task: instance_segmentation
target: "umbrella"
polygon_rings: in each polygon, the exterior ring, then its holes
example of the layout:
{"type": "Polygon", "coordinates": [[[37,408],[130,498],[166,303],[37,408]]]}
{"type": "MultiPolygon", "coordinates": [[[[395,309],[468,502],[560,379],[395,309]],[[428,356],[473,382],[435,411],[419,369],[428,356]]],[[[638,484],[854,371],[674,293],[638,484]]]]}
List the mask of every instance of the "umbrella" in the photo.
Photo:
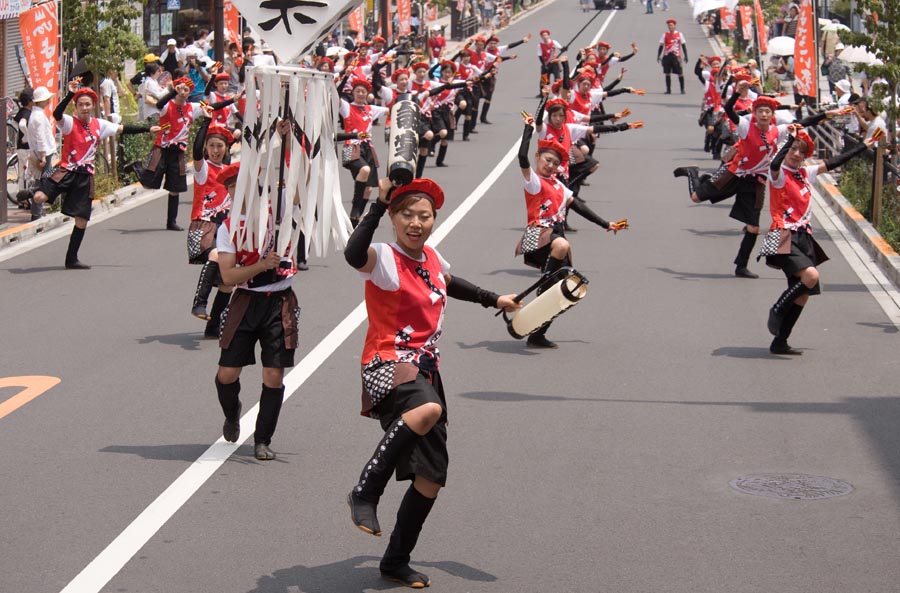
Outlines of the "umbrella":
{"type": "Polygon", "coordinates": [[[831,19],[823,18],[819,18],[817,19],[819,27],[823,27],[829,24],[833,21],[831,19]]]}
{"type": "Polygon", "coordinates": [[[794,38],[783,36],[779,36],[768,40],[767,44],[768,54],[782,56],[794,54],[795,41],[794,38]]]}
{"type": "Polygon", "coordinates": [[[832,22],[824,26],[820,29],[824,32],[835,32],[843,30],[850,31],[850,27],[838,22],[832,22]]]}
{"type": "Polygon", "coordinates": [[[873,64],[877,58],[874,53],[868,52],[866,48],[861,46],[848,46],[840,53],[839,57],[843,62],[852,63],[873,64]]]}

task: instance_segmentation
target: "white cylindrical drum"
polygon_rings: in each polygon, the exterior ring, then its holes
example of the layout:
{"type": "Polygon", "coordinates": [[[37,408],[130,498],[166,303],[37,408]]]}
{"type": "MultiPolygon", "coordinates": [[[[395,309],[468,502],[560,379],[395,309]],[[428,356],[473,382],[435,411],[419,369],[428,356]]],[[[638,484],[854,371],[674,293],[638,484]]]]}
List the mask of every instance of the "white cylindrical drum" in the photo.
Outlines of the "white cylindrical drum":
{"type": "Polygon", "coordinates": [[[414,180],[417,162],[419,137],[418,138],[419,109],[418,104],[412,99],[410,94],[400,94],[391,109],[391,124],[388,148],[389,153],[387,165],[388,178],[397,185],[405,185],[414,180]]]}
{"type": "Polygon", "coordinates": [[[517,339],[525,338],[550,322],[576,304],[586,295],[587,287],[587,280],[576,271],[553,285],[529,303],[508,317],[504,313],[509,333],[517,339]]]}

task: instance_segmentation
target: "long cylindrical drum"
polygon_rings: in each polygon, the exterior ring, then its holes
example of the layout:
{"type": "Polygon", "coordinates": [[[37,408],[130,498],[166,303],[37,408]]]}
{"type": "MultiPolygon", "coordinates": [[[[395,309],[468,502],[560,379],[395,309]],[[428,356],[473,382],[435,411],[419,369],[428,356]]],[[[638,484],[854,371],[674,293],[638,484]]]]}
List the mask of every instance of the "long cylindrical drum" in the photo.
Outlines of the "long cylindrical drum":
{"type": "Polygon", "coordinates": [[[554,284],[529,303],[508,317],[504,313],[509,333],[514,337],[518,339],[524,338],[538,330],[576,304],[587,294],[587,279],[577,272],[573,273],[554,284]]]}
{"type": "Polygon", "coordinates": [[[400,94],[391,109],[391,124],[388,148],[389,154],[387,166],[388,178],[397,185],[404,185],[409,183],[414,179],[417,161],[419,137],[418,138],[419,107],[410,94],[400,94]]]}

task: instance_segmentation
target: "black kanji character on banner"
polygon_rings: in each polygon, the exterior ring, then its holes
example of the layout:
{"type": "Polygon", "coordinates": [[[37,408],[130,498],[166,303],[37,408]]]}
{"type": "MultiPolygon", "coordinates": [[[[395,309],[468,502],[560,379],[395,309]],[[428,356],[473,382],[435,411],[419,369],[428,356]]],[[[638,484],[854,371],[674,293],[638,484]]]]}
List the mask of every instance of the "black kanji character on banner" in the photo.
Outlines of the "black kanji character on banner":
{"type": "MultiPolygon", "coordinates": [[[[279,21],[283,21],[288,34],[292,34],[290,23],[288,19],[288,11],[294,9],[305,7],[326,7],[328,3],[315,0],[265,0],[260,5],[260,9],[278,10],[281,14],[276,18],[263,22],[258,25],[263,31],[270,31],[276,27],[279,21]]],[[[294,18],[303,25],[313,24],[318,22],[313,18],[299,12],[293,14],[294,18]]]]}

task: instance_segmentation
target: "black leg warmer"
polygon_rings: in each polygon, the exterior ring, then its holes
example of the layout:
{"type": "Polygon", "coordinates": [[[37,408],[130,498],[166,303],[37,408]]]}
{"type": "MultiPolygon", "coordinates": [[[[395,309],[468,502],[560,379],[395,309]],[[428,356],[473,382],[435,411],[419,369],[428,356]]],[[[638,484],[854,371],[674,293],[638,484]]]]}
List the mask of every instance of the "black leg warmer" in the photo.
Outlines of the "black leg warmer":
{"type": "Polygon", "coordinates": [[[269,445],[276,428],[278,419],[283,402],[284,390],[284,386],[273,388],[267,386],[263,384],[260,398],[259,411],[256,423],[254,438],[254,443],[269,445]]]}
{"type": "Polygon", "coordinates": [[[229,384],[222,384],[216,376],[215,384],[220,405],[225,417],[225,422],[223,426],[223,437],[230,442],[236,442],[239,437],[240,429],[240,415],[242,406],[239,396],[241,388],[239,380],[229,384]]]}
{"type": "Polygon", "coordinates": [[[411,587],[416,587],[416,583],[421,583],[420,587],[427,586],[430,582],[427,576],[412,570],[409,566],[410,555],[416,544],[423,525],[435,503],[435,499],[427,498],[416,490],[414,486],[410,485],[402,501],[397,513],[397,522],[391,535],[389,544],[380,563],[380,570],[383,577],[390,580],[399,582],[411,587]]]}

